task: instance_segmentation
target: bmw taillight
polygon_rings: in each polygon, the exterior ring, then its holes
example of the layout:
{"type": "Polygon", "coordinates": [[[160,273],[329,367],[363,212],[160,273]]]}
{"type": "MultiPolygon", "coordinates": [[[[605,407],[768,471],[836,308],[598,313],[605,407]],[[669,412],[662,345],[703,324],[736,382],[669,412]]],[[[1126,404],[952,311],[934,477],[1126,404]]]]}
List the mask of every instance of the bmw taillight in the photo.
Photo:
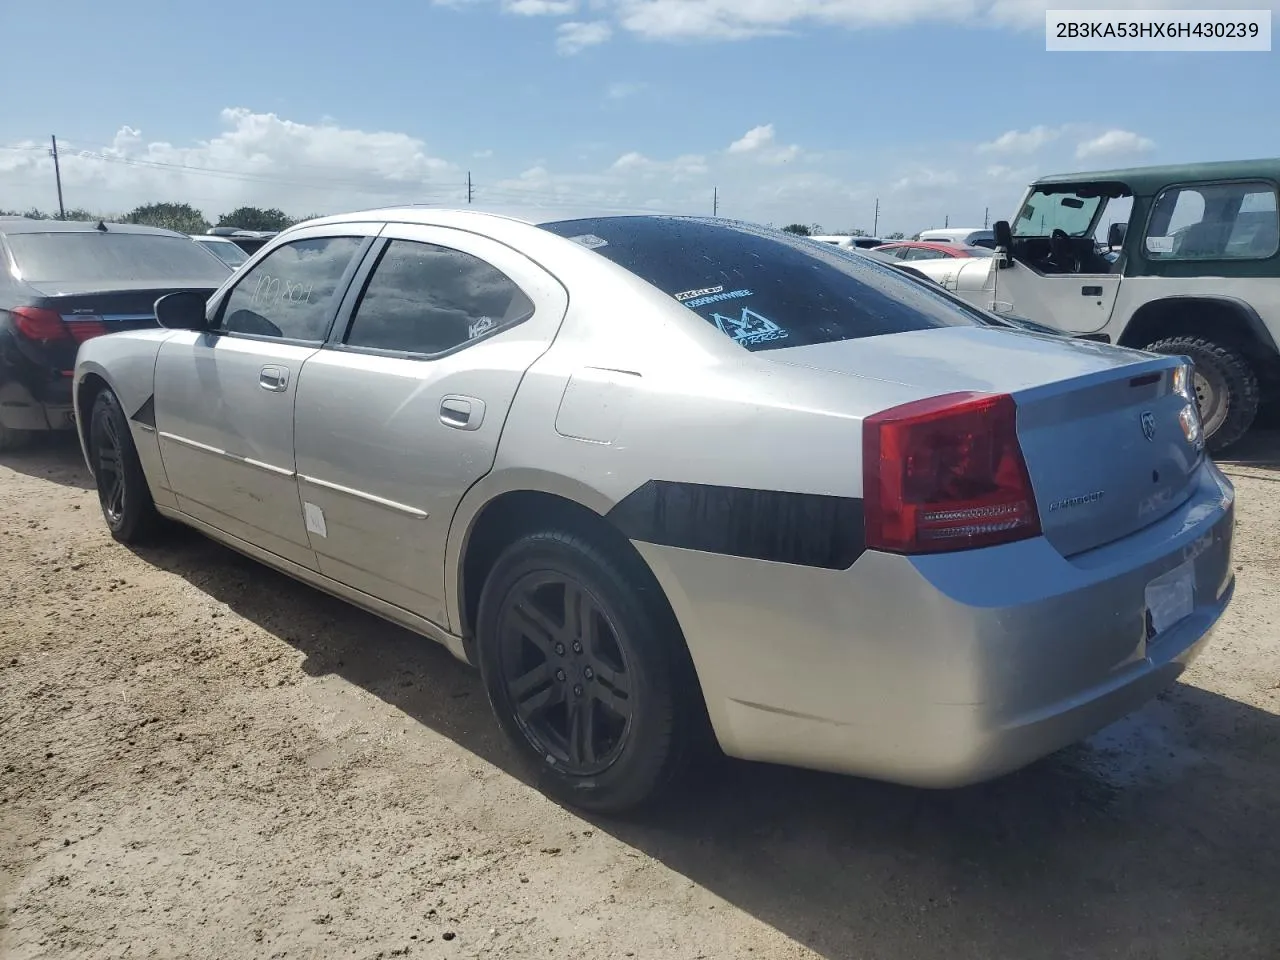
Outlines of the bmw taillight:
{"type": "Polygon", "coordinates": [[[1002,544],[1040,535],[1041,526],[1034,493],[1016,430],[1016,405],[1011,396],[976,393],[955,393],[900,405],[864,419],[863,446],[864,499],[866,544],[871,549],[908,554],[943,552],[1002,544]]]}
{"type": "Polygon", "coordinates": [[[69,334],[60,314],[52,309],[28,306],[18,306],[10,309],[14,327],[26,339],[44,342],[67,339],[69,334]]]}
{"type": "Polygon", "coordinates": [[[79,344],[109,331],[101,317],[88,315],[65,318],[55,310],[42,307],[21,306],[10,309],[17,331],[28,340],[46,342],[70,339],[79,344]]]}
{"type": "Polygon", "coordinates": [[[100,318],[93,317],[89,318],[74,318],[65,322],[72,338],[81,344],[89,339],[106,334],[108,332],[104,322],[100,318]]]}

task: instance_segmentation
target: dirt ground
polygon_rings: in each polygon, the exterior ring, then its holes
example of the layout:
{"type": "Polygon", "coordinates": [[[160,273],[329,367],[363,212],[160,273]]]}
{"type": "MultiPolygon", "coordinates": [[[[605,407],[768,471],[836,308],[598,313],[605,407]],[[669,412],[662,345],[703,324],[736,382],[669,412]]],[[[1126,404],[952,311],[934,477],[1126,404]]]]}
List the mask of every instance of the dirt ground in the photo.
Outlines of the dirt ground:
{"type": "Polygon", "coordinates": [[[436,647],[191,534],[136,554],[108,539],[73,442],[0,457],[0,956],[8,960],[91,957],[312,958],[317,957],[814,958],[1277,958],[1280,950],[1280,433],[1258,432],[1227,468],[1238,484],[1237,595],[1211,648],[1182,683],[1144,710],[1086,743],[994,784],[957,792],[931,792],[726,761],[698,789],[638,821],[585,819],[554,804],[518,779],[489,714],[477,676],[436,647]]]}

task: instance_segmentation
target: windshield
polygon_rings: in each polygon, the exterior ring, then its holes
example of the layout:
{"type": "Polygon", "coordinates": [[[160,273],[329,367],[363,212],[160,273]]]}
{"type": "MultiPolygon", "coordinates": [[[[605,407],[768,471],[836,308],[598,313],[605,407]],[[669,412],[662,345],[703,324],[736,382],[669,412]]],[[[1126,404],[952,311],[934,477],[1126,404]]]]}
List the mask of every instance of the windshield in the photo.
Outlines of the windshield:
{"type": "Polygon", "coordinates": [[[196,242],[211,252],[225,263],[233,268],[238,267],[247,261],[249,255],[234,242],[201,238],[196,238],[196,242]]]}
{"type": "Polygon", "coordinates": [[[1084,198],[1071,193],[1046,193],[1036,190],[1027,199],[1012,227],[1012,233],[1016,236],[1050,236],[1055,229],[1061,229],[1070,236],[1080,237],[1089,234],[1091,225],[1103,199],[1099,196],[1084,198]]]}
{"type": "Polygon", "coordinates": [[[115,233],[96,231],[80,232],[14,233],[6,237],[23,280],[30,282],[168,282],[177,281],[222,284],[229,272],[228,266],[189,238],[154,234],[115,233]]]}
{"type": "Polygon", "coordinates": [[[939,327],[983,325],[977,316],[941,294],[862,253],[843,250],[752,225],[685,218],[632,216],[545,223],[542,228],[583,244],[666,293],[749,351],[757,351],[830,342],[939,327]]]}

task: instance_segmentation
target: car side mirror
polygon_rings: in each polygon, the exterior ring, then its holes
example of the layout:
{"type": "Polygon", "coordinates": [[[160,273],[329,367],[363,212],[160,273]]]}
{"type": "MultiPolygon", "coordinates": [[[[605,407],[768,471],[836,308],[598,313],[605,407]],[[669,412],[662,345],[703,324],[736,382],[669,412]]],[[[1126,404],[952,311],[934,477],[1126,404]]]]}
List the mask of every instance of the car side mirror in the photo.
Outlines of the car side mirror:
{"type": "Polygon", "coordinates": [[[1012,265],[1010,252],[1013,239],[1010,225],[1008,221],[1000,220],[993,223],[993,231],[995,239],[996,259],[996,265],[998,269],[1006,268],[1012,265]]]}
{"type": "Polygon", "coordinates": [[[1121,222],[1112,222],[1108,228],[1107,241],[1108,247],[1113,249],[1123,247],[1127,233],[1127,223],[1121,222]]]}
{"type": "Polygon", "coordinates": [[[207,292],[193,291],[185,291],[168,294],[159,298],[154,305],[154,310],[157,321],[163,328],[170,329],[204,331],[208,329],[206,305],[211,290],[207,292]]]}

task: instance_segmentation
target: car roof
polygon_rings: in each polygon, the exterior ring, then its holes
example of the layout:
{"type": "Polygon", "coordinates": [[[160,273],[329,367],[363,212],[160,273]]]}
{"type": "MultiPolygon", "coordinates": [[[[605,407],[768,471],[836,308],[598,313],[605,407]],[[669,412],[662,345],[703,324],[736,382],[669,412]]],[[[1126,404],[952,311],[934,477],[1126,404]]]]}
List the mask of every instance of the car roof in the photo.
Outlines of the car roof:
{"type": "MultiPolygon", "coordinates": [[[[378,208],[374,208],[317,218],[295,226],[304,226],[346,223],[364,221],[386,221],[410,223],[435,224],[454,222],[461,218],[514,220],[532,225],[629,216],[658,217],[681,216],[657,209],[595,208],[566,209],[561,207],[532,205],[522,206],[497,206],[471,205],[460,207],[445,207],[427,204],[407,204],[378,208]]],[[[711,219],[693,217],[689,219],[711,219]]]]}
{"type": "Polygon", "coordinates": [[[950,244],[942,242],[923,240],[918,241],[904,240],[898,241],[888,241],[880,246],[905,246],[952,251],[958,249],[967,249],[966,245],[950,244]]]}
{"type": "Polygon", "coordinates": [[[965,227],[967,228],[932,228],[920,231],[919,236],[923,238],[927,235],[931,235],[939,237],[955,237],[966,236],[974,234],[989,234],[994,232],[989,228],[965,227]]]}
{"type": "Polygon", "coordinates": [[[1252,160],[1226,161],[1113,169],[1101,171],[1056,174],[1037,179],[1031,186],[1084,184],[1102,182],[1124,183],[1135,195],[1148,196],[1171,184],[1189,182],[1262,178],[1280,182],[1280,157],[1252,160]]]}
{"type": "MultiPolygon", "coordinates": [[[[0,232],[10,235],[28,233],[75,233],[100,232],[98,228],[100,221],[69,221],[24,219],[5,220],[0,223],[0,232]]],[[[101,221],[109,233],[156,235],[187,238],[187,235],[166,229],[137,224],[129,224],[101,221]]]]}

